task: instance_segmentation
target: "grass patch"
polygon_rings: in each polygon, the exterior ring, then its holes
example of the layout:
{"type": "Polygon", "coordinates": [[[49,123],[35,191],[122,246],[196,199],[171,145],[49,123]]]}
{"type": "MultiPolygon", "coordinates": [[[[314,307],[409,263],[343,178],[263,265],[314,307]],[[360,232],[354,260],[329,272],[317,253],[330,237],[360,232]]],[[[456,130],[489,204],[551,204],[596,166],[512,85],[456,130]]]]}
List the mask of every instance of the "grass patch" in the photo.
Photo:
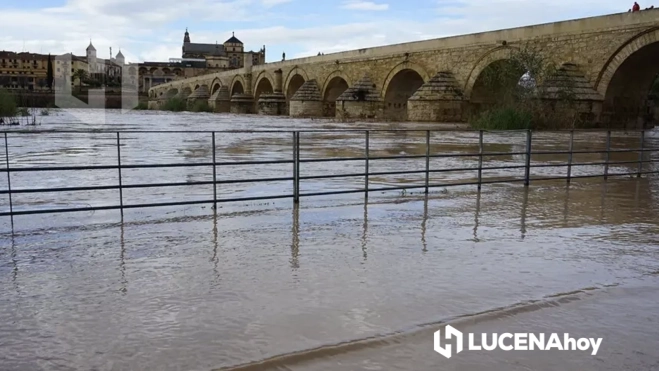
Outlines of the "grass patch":
{"type": "Polygon", "coordinates": [[[493,108],[482,112],[474,117],[470,122],[471,126],[475,129],[484,130],[512,130],[533,129],[533,114],[526,110],[520,108],[504,107],[500,108],[493,108]]]}
{"type": "Polygon", "coordinates": [[[177,97],[172,97],[168,99],[167,99],[163,105],[162,105],[161,109],[166,111],[179,112],[186,111],[187,109],[187,103],[184,99],[177,97]]]}
{"type": "Polygon", "coordinates": [[[190,111],[193,112],[212,112],[212,110],[207,101],[203,100],[204,101],[197,101],[190,107],[190,111]]]}
{"type": "Polygon", "coordinates": [[[137,106],[133,109],[138,110],[148,110],[148,103],[146,102],[139,102],[137,106]]]}

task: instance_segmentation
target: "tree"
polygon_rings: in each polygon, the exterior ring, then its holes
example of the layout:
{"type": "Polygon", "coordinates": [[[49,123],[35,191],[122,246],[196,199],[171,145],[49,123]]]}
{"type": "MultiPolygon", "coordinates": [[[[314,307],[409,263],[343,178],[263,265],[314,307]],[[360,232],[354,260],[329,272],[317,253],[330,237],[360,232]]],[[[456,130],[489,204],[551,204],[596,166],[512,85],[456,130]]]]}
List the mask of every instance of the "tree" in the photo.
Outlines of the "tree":
{"type": "Polygon", "coordinates": [[[553,61],[538,50],[527,47],[511,50],[507,59],[492,62],[477,79],[472,96],[478,93],[484,107],[475,107],[470,121],[474,127],[484,129],[493,129],[566,128],[574,125],[578,117],[575,105],[574,80],[576,66],[565,64],[558,67],[553,61]]]}
{"type": "Polygon", "coordinates": [[[17,107],[15,97],[7,91],[3,89],[0,89],[0,118],[5,122],[17,115],[17,107]]]}
{"type": "Polygon", "coordinates": [[[651,89],[649,95],[650,100],[652,100],[656,102],[659,102],[659,73],[655,78],[655,79],[651,87],[651,89]]]}
{"type": "Polygon", "coordinates": [[[86,80],[88,75],[88,74],[85,70],[81,69],[77,69],[72,75],[73,80],[78,79],[79,81],[79,91],[81,91],[83,80],[86,80]]]}
{"type": "Polygon", "coordinates": [[[52,62],[51,56],[49,53],[48,57],[47,68],[47,74],[46,83],[50,91],[52,91],[54,78],[52,62]]]}

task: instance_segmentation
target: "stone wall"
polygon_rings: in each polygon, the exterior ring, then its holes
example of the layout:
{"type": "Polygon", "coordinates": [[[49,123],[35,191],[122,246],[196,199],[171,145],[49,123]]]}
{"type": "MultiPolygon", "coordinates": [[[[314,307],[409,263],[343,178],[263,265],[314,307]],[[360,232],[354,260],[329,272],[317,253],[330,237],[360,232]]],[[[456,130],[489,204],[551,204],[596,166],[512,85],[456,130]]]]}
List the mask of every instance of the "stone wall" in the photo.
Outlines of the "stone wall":
{"type": "Polygon", "coordinates": [[[290,101],[290,116],[295,117],[314,117],[323,116],[323,101],[290,101]]]}
{"type": "Polygon", "coordinates": [[[286,99],[282,93],[272,93],[261,95],[258,101],[258,113],[264,115],[283,115],[287,114],[286,99]]]}

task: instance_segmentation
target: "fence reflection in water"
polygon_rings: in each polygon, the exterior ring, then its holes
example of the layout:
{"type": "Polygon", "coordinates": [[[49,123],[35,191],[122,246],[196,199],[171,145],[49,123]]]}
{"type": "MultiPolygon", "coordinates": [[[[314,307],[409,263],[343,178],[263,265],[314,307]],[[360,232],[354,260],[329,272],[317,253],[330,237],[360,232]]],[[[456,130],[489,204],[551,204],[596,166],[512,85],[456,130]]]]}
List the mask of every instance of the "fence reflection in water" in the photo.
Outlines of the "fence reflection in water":
{"type": "Polygon", "coordinates": [[[568,151],[533,151],[534,132],[526,130],[524,151],[485,151],[484,136],[491,133],[500,134],[504,132],[478,131],[478,152],[456,153],[440,153],[432,150],[431,134],[447,133],[446,129],[439,131],[425,130],[425,153],[418,155],[371,156],[371,136],[376,133],[391,132],[407,134],[418,130],[299,130],[289,132],[277,131],[225,131],[201,132],[151,131],[93,132],[116,135],[116,163],[111,165],[69,166],[11,166],[10,138],[14,136],[26,136],[53,133],[87,134],[91,132],[69,131],[14,131],[4,132],[5,166],[0,172],[6,174],[6,189],[0,190],[0,195],[8,196],[8,209],[0,209],[0,216],[42,214],[104,210],[121,210],[127,209],[204,204],[213,204],[229,202],[265,200],[292,198],[294,203],[305,197],[360,193],[364,193],[365,197],[374,192],[422,189],[427,194],[430,188],[474,185],[480,189],[483,184],[519,182],[527,186],[533,181],[564,179],[568,182],[579,178],[621,176],[640,176],[659,172],[650,167],[644,169],[644,164],[658,161],[651,155],[659,149],[646,146],[645,131],[623,133],[638,133],[639,139],[634,148],[611,148],[612,131],[596,131],[592,133],[606,134],[606,145],[604,149],[574,150],[575,131],[570,131],[568,151]],[[131,133],[153,135],[194,133],[211,137],[212,161],[187,163],[176,162],[159,164],[146,164],[130,163],[130,159],[122,155],[122,136],[131,133]],[[290,135],[290,160],[217,161],[217,133],[225,135],[257,133],[262,134],[273,133],[290,135]],[[116,184],[103,185],[25,188],[12,188],[11,174],[49,172],[82,171],[104,170],[117,172],[116,184]],[[56,208],[49,205],[43,208],[16,208],[11,195],[103,190],[118,190],[118,199],[116,204],[80,207],[56,208]],[[301,133],[338,133],[364,138],[362,156],[307,158],[301,158],[301,133]],[[193,186],[213,186],[213,199],[190,200],[169,202],[125,203],[123,190],[130,189],[164,187],[188,187],[193,186]],[[122,170],[134,169],[187,168],[191,167],[212,168],[212,180],[177,182],[145,183],[125,184],[122,175],[122,170]],[[292,182],[292,192],[258,196],[218,198],[218,185],[246,183],[283,182],[292,182]],[[245,166],[258,166],[262,165],[292,165],[292,169],[277,177],[238,179],[217,179],[217,167],[245,166]],[[300,183],[312,180],[326,180],[356,177],[363,178],[363,187],[358,189],[336,190],[319,190],[311,192],[300,192],[300,183]],[[307,164],[339,163],[361,161],[364,165],[363,172],[339,173],[300,176],[300,168],[307,164]],[[372,171],[372,161],[425,159],[424,169],[418,170],[372,171]],[[407,184],[373,187],[372,176],[424,174],[423,184],[407,184]],[[431,159],[453,159],[470,158],[478,160],[477,166],[463,167],[431,168],[431,159]],[[431,173],[474,172],[476,177],[457,181],[435,183],[431,181],[431,173]],[[484,158],[497,158],[506,156],[523,156],[525,162],[520,165],[484,166],[484,158]],[[483,171],[523,169],[524,176],[483,177],[483,171]],[[558,176],[532,176],[532,168],[565,168],[565,174],[558,176]],[[581,166],[604,166],[601,173],[574,176],[572,168],[581,166]],[[567,162],[533,163],[532,156],[567,156],[567,162]],[[575,154],[591,154],[604,155],[605,161],[581,162],[573,161],[575,154]],[[631,161],[611,161],[612,153],[638,153],[638,159],[631,161]],[[637,170],[621,173],[610,173],[609,168],[616,165],[633,165],[637,170]]]}

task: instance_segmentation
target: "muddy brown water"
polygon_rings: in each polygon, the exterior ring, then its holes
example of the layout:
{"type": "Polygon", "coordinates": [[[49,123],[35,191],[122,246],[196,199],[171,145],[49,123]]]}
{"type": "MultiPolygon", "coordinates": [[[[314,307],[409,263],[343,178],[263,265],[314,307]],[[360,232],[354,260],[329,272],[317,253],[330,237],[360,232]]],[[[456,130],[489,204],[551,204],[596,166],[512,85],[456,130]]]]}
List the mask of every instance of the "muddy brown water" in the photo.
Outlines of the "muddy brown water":
{"type": "MultiPolygon", "coordinates": [[[[564,181],[534,181],[528,189],[518,184],[487,185],[479,193],[475,187],[434,188],[427,198],[420,192],[376,192],[365,205],[362,194],[303,198],[296,208],[290,199],[222,204],[215,214],[207,205],[127,210],[122,223],[117,211],[15,217],[13,234],[8,218],[0,219],[0,370],[210,370],[214,369],[309,370],[653,370],[659,363],[659,291],[659,184],[656,176],[628,177],[577,179],[568,187],[564,181]],[[598,355],[577,351],[465,351],[447,360],[433,351],[433,332],[449,323],[466,332],[568,332],[578,337],[603,337],[598,355]]],[[[193,130],[339,128],[390,128],[392,124],[349,124],[252,116],[108,112],[101,121],[93,111],[75,111],[73,117],[60,112],[43,118],[39,129],[193,130]]],[[[11,166],[113,163],[116,158],[113,134],[50,133],[30,136],[9,133],[11,166]]],[[[122,149],[122,163],[205,162],[212,156],[208,134],[129,134],[122,149]]],[[[218,159],[291,159],[291,133],[218,134],[218,159]]],[[[360,156],[364,136],[339,132],[303,134],[302,158],[360,156]]],[[[117,180],[114,172],[94,171],[63,174],[12,174],[12,188],[110,184],[117,180]]],[[[115,191],[14,195],[16,209],[116,203],[115,191]]],[[[371,155],[425,154],[425,136],[421,133],[373,135],[371,155]]],[[[209,180],[211,169],[187,168],[126,172],[124,183],[209,180]]],[[[127,203],[212,197],[212,189],[201,187],[137,190],[124,193],[127,203]]],[[[433,134],[433,151],[463,153],[478,150],[475,133],[455,132],[433,134]]],[[[230,185],[219,189],[217,195],[231,197],[291,192],[290,182],[230,185]]],[[[291,166],[268,166],[218,171],[218,177],[275,177],[291,173],[291,166]]],[[[302,192],[361,188],[364,178],[302,181],[302,192]]],[[[487,151],[516,152],[524,148],[524,134],[486,135],[487,151]]],[[[301,175],[362,172],[363,162],[303,165],[301,175]]],[[[424,159],[371,163],[371,171],[423,169],[424,159]]],[[[566,135],[536,133],[537,150],[567,149],[566,135]]],[[[372,177],[371,187],[423,182],[422,175],[372,177]]],[[[604,148],[604,135],[577,135],[577,148],[604,148]]],[[[615,149],[638,145],[638,134],[621,132],[611,140],[615,149]]],[[[432,167],[471,167],[475,159],[433,159],[432,167]]],[[[435,174],[434,183],[473,179],[473,172],[435,174]]],[[[523,155],[485,159],[489,166],[523,163],[523,155]]],[[[565,168],[533,169],[536,176],[561,175],[565,168]]],[[[646,133],[646,146],[659,146],[659,132],[646,133]]],[[[634,172],[637,164],[613,166],[610,172],[634,172]]],[[[538,155],[533,162],[547,164],[565,159],[538,155]]],[[[575,162],[602,161],[604,155],[583,155],[575,162]]],[[[614,154],[614,161],[635,161],[636,154],[614,154]]],[[[520,174],[521,170],[486,173],[494,178],[520,174]]],[[[602,171],[596,167],[572,170],[574,175],[602,171]]],[[[433,126],[409,123],[394,127],[426,129],[433,126]]],[[[7,198],[0,194],[0,210],[8,209],[7,198]]]]}

